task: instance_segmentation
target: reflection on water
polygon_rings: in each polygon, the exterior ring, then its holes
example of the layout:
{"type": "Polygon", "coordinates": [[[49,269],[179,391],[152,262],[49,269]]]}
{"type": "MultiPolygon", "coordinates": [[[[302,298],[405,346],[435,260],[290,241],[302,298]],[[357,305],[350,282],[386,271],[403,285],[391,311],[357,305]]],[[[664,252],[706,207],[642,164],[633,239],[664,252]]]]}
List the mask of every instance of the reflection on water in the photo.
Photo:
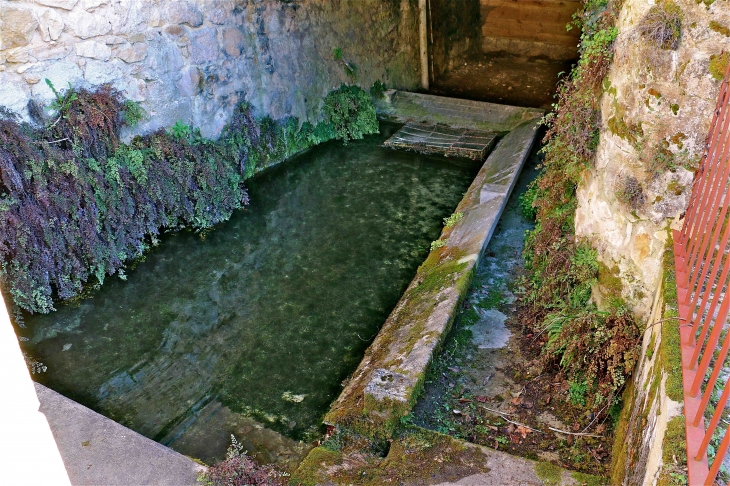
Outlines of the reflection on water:
{"type": "MultiPolygon", "coordinates": [[[[363,353],[428,252],[429,243],[438,237],[443,218],[452,212],[478,169],[438,158],[386,150],[379,146],[393,127],[384,126],[384,134],[345,146],[338,142],[324,144],[247,182],[252,204],[203,238],[187,232],[167,236],[123,281],[113,278],[77,307],[67,306],[50,315],[29,316],[25,350],[48,366],[48,373],[35,376],[40,382],[152,438],[199,457],[222,457],[230,432],[244,434],[254,420],[296,441],[317,436],[321,417],[340,390],[340,383],[356,367],[363,353]],[[204,440],[205,429],[212,429],[226,440],[204,440]]],[[[294,447],[283,436],[279,439],[283,449],[294,447]]]]}

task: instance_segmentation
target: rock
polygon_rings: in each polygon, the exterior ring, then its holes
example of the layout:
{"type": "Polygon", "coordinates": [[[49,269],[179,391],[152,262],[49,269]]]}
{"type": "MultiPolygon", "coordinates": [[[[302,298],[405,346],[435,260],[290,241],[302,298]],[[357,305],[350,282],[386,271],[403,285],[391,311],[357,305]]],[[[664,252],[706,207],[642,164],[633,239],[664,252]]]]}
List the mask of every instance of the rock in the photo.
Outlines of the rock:
{"type": "Polygon", "coordinates": [[[165,12],[164,21],[174,24],[187,24],[193,27],[200,27],[203,23],[203,15],[196,5],[190,2],[182,1],[184,2],[171,2],[165,12]]]}
{"type": "Polygon", "coordinates": [[[45,6],[59,8],[67,10],[72,10],[79,0],[35,0],[37,3],[45,6]]]}
{"type": "Polygon", "coordinates": [[[126,65],[121,60],[113,59],[111,61],[91,60],[88,61],[84,71],[84,77],[86,81],[93,85],[98,85],[108,83],[114,84],[116,86],[125,82],[126,65]]]}
{"type": "Polygon", "coordinates": [[[127,63],[132,63],[139,62],[145,59],[147,55],[148,45],[146,44],[139,43],[135,44],[129,45],[120,48],[117,50],[115,56],[127,63]]]}
{"type": "Polygon", "coordinates": [[[82,0],[81,5],[82,8],[87,11],[92,10],[102,5],[103,5],[107,4],[107,0],[82,0]]]}
{"type": "Polygon", "coordinates": [[[89,41],[76,42],[75,47],[76,54],[81,57],[91,58],[105,61],[110,59],[112,52],[110,47],[103,43],[91,40],[89,41]]]}
{"type": "Polygon", "coordinates": [[[200,70],[197,66],[189,66],[183,70],[181,79],[178,81],[177,86],[179,92],[181,96],[194,96],[200,92],[202,85],[202,74],[200,70]]]}
{"type": "Polygon", "coordinates": [[[60,14],[56,11],[50,8],[45,10],[38,17],[41,34],[44,41],[49,42],[58,40],[65,26],[64,22],[60,14]]]}
{"type": "Polygon", "coordinates": [[[19,74],[23,74],[28,70],[36,65],[37,64],[29,63],[24,63],[26,64],[22,64],[17,68],[16,72],[19,74]]]}
{"type": "Polygon", "coordinates": [[[190,32],[190,53],[192,63],[197,64],[216,61],[218,57],[219,49],[217,38],[217,32],[215,28],[206,28],[190,32]]]}
{"type": "Polygon", "coordinates": [[[67,25],[69,29],[74,35],[83,39],[99,36],[107,34],[111,31],[111,23],[102,16],[93,14],[85,11],[73,11],[68,17],[68,21],[67,25]]]}
{"type": "Polygon", "coordinates": [[[41,80],[40,76],[33,74],[28,74],[24,76],[25,81],[29,84],[32,85],[36,84],[41,80]]]}
{"type": "Polygon", "coordinates": [[[15,48],[25,46],[31,42],[34,32],[38,26],[37,22],[30,11],[22,8],[4,5],[0,7],[0,50],[15,48]]]}
{"type": "Polygon", "coordinates": [[[180,37],[183,33],[183,28],[179,25],[168,25],[163,29],[164,33],[172,38],[176,38],[180,37]]]}
{"type": "Polygon", "coordinates": [[[24,90],[20,88],[19,83],[9,82],[13,79],[12,75],[2,74],[4,75],[0,75],[0,105],[5,107],[16,113],[22,113],[26,108],[28,98],[27,88],[24,90]]]}
{"type": "Polygon", "coordinates": [[[26,63],[30,61],[29,53],[27,48],[17,48],[7,52],[6,58],[6,62],[11,63],[26,63]]]}
{"type": "Polygon", "coordinates": [[[59,45],[59,46],[50,48],[45,45],[41,45],[30,50],[30,55],[38,60],[38,61],[55,60],[64,58],[70,51],[68,47],[64,45],[59,45]]]}
{"type": "Polygon", "coordinates": [[[221,8],[213,8],[208,14],[208,18],[211,23],[219,25],[222,25],[226,23],[229,17],[228,12],[221,8]]]}
{"type": "Polygon", "coordinates": [[[105,43],[108,45],[119,45],[127,43],[127,39],[123,37],[119,36],[110,36],[106,38],[105,43]]]}
{"type": "Polygon", "coordinates": [[[232,57],[239,57],[245,48],[245,35],[243,31],[236,27],[232,27],[225,30],[223,34],[223,47],[226,53],[227,54],[232,57]]]}

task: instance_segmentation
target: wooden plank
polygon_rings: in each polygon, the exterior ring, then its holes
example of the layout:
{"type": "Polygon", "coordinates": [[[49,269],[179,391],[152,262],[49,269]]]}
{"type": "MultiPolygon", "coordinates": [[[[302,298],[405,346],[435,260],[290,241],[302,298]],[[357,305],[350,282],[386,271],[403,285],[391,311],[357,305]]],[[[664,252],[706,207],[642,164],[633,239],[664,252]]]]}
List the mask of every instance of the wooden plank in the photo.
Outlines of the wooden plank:
{"type": "Polygon", "coordinates": [[[495,26],[484,27],[482,30],[484,37],[509,38],[568,46],[576,46],[578,43],[578,38],[566,35],[559,35],[547,33],[533,32],[517,29],[505,29],[495,26]]]}
{"type": "Polygon", "coordinates": [[[573,5],[576,10],[582,5],[582,1],[578,0],[481,0],[481,7],[495,7],[507,5],[530,6],[536,6],[544,8],[550,8],[556,5],[573,5]]]}
{"type": "Polygon", "coordinates": [[[501,20],[485,23],[482,30],[491,29],[500,29],[504,31],[508,31],[532,33],[542,33],[560,36],[575,37],[579,37],[580,29],[572,29],[568,31],[565,23],[561,22],[546,21],[539,19],[522,20],[508,19],[499,19],[501,20]]]}
{"type": "Polygon", "coordinates": [[[573,14],[577,11],[574,6],[566,6],[560,9],[528,8],[510,5],[487,9],[483,9],[482,16],[484,20],[483,24],[503,19],[514,20],[538,21],[562,23],[564,27],[568,23],[572,21],[573,14]]]}

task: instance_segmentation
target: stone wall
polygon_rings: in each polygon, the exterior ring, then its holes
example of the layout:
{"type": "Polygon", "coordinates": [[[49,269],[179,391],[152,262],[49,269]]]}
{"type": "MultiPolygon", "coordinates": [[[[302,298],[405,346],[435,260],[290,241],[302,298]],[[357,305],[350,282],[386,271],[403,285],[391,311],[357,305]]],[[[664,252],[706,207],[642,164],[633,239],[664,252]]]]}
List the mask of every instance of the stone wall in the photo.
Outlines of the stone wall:
{"type": "Polygon", "coordinates": [[[641,319],[648,317],[655,290],[660,283],[662,254],[667,236],[666,227],[671,220],[682,213],[688,202],[693,170],[701,157],[721,82],[713,78],[708,68],[711,56],[730,50],[730,38],[716,26],[730,27],[730,9],[726,0],[717,0],[708,7],[693,0],[676,0],[683,13],[680,43],[676,50],[661,50],[639,33],[639,25],[653,4],[646,0],[626,0],[619,20],[614,62],[604,86],[602,105],[602,127],[594,167],[586,173],[584,181],[578,189],[578,206],[575,221],[577,235],[588,238],[599,251],[599,258],[605,265],[593,294],[598,302],[610,291],[619,290],[641,319]],[[615,284],[617,275],[623,282],[621,289],[607,288],[615,284]]]}
{"type": "Polygon", "coordinates": [[[190,0],[170,2],[159,0],[64,0],[0,1],[0,104],[29,118],[28,102],[31,98],[46,104],[54,98],[44,79],[49,78],[57,89],[112,83],[131,100],[139,101],[151,116],[138,130],[145,131],[172,125],[178,120],[200,127],[204,135],[215,137],[226,123],[234,105],[245,99],[262,115],[266,113],[276,119],[293,116],[309,120],[317,117],[323,96],[344,82],[355,83],[367,88],[378,78],[390,87],[411,89],[417,86],[419,77],[417,0],[190,0]],[[356,68],[356,79],[346,73],[343,61],[356,68]],[[333,51],[340,48],[343,58],[336,61],[333,51]]]}

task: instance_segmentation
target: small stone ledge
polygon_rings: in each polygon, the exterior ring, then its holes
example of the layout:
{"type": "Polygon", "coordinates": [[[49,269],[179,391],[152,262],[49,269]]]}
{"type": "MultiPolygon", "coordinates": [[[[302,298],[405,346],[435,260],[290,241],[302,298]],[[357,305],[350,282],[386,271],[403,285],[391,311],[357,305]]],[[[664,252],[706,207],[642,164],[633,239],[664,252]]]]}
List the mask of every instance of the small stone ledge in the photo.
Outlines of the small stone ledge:
{"type": "Polygon", "coordinates": [[[539,118],[535,117],[519,125],[502,139],[484,164],[457,208],[464,217],[451,228],[444,228],[440,240],[445,244],[431,252],[391,314],[354,373],[324,419],[325,424],[352,429],[369,437],[390,438],[401,418],[411,412],[431,360],[451,326],[457,309],[471,282],[472,275],[501,215],[521,169],[534,143],[539,118]]]}

